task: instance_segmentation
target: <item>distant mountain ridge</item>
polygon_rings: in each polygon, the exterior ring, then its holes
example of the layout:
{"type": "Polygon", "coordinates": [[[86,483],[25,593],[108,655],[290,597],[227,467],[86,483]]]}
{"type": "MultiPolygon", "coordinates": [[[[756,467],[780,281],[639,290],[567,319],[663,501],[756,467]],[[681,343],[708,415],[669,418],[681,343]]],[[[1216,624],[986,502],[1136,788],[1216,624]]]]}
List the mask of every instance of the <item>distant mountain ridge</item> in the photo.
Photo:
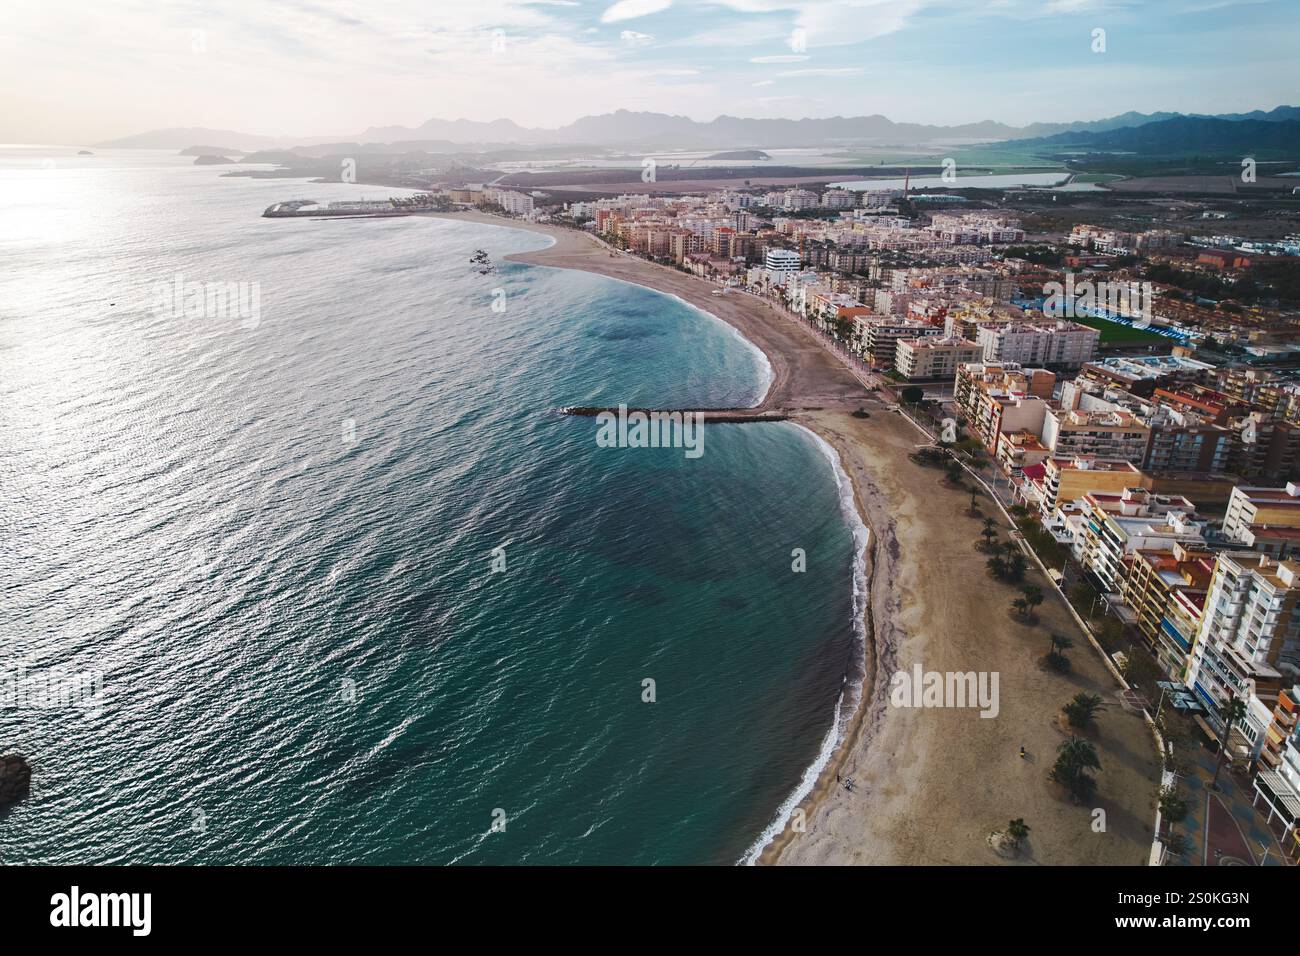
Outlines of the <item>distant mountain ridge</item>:
{"type": "Polygon", "coordinates": [[[258,149],[354,140],[364,143],[438,142],[459,145],[561,145],[593,143],[611,147],[707,148],[876,145],[909,145],[945,141],[993,141],[1039,139],[1066,133],[1102,133],[1176,119],[1211,118],[1224,121],[1274,123],[1300,119],[1300,107],[1281,106],[1272,110],[1212,117],[1191,117],[1176,113],[1127,113],[1101,120],[1072,123],[1036,123],[1017,128],[994,120],[947,126],[895,122],[882,115],[804,119],[752,119],[722,115],[703,123],[681,115],[625,110],[584,117],[555,129],[523,127],[508,118],[489,121],[429,119],[418,127],[371,127],[358,136],[276,138],[200,128],[159,130],[97,144],[103,148],[187,148],[197,143],[218,142],[258,149]]]}
{"type": "Polygon", "coordinates": [[[1073,131],[1021,142],[1032,145],[1086,147],[1144,154],[1230,153],[1244,156],[1258,150],[1300,150],[1300,115],[1289,119],[1268,119],[1246,118],[1237,119],[1184,116],[1138,126],[1101,132],[1073,131]]]}

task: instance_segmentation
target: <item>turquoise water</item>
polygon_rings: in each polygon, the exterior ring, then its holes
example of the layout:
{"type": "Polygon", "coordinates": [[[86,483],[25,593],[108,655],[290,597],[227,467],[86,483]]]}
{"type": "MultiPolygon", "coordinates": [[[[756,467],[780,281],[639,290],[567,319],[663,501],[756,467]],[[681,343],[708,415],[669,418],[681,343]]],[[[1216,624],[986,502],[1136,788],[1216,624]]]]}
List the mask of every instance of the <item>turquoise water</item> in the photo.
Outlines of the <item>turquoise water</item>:
{"type": "Polygon", "coordinates": [[[56,863],[728,863],[740,859],[798,783],[826,738],[853,644],[852,546],[831,467],[811,435],[791,425],[709,425],[701,459],[674,449],[600,449],[594,422],[553,413],[566,404],[744,405],[766,388],[764,361],[724,325],[666,296],[594,276],[504,263],[503,255],[547,241],[519,231],[427,219],[309,222],[259,219],[273,200],[356,196],[358,187],[227,178],[168,154],[139,152],[75,158],[64,152],[3,150],[0,154],[0,450],[0,693],[0,750],[25,752],[36,771],[32,796],[0,818],[0,861],[56,863]],[[157,300],[179,275],[187,282],[257,283],[258,317],[172,315],[157,300]],[[90,674],[102,680],[103,696],[49,707],[12,694],[23,675],[90,674]],[[486,277],[468,264],[479,247],[498,264],[486,277]],[[808,573],[791,573],[794,547],[808,552],[808,573]],[[655,681],[656,701],[642,701],[644,679],[655,681]]]}

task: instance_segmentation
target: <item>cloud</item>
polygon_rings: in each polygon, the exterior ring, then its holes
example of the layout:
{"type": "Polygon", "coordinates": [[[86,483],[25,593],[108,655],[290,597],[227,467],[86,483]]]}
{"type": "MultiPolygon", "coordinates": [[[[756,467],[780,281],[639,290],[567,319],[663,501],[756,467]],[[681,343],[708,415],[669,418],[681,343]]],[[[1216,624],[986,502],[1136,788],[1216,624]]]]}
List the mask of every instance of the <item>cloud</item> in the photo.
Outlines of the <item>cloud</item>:
{"type": "Polygon", "coordinates": [[[754,87],[762,87],[774,85],[776,81],[768,79],[769,80],[765,80],[757,81],[751,84],[754,87]]]}
{"type": "Polygon", "coordinates": [[[782,63],[789,63],[806,61],[810,58],[808,55],[790,54],[788,55],[774,55],[758,56],[750,58],[749,62],[757,64],[782,63]]]}
{"type": "Polygon", "coordinates": [[[622,30],[619,35],[622,42],[631,45],[647,45],[655,39],[653,35],[631,30],[622,30]]]}
{"type": "Polygon", "coordinates": [[[601,17],[601,21],[605,23],[613,23],[645,16],[665,10],[671,6],[672,0],[620,0],[605,10],[601,17]]]}
{"type": "Polygon", "coordinates": [[[841,46],[863,42],[902,30],[915,14],[934,0],[715,0],[720,4],[739,13],[750,14],[785,15],[794,29],[804,31],[801,39],[809,47],[841,46]]]}
{"type": "Polygon", "coordinates": [[[865,72],[864,68],[858,67],[846,67],[844,68],[813,68],[784,71],[776,74],[781,77],[831,76],[838,76],[859,75],[865,72]]]}

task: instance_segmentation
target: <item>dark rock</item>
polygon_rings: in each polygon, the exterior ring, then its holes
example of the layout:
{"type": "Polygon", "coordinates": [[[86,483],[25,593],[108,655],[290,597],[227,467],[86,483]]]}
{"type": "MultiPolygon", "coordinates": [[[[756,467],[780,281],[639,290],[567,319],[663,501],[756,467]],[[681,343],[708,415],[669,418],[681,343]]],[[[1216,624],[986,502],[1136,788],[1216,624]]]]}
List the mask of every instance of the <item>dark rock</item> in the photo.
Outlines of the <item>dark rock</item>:
{"type": "Polygon", "coordinates": [[[0,808],[6,807],[21,800],[27,796],[30,788],[31,770],[25,758],[17,753],[0,756],[0,808]]]}

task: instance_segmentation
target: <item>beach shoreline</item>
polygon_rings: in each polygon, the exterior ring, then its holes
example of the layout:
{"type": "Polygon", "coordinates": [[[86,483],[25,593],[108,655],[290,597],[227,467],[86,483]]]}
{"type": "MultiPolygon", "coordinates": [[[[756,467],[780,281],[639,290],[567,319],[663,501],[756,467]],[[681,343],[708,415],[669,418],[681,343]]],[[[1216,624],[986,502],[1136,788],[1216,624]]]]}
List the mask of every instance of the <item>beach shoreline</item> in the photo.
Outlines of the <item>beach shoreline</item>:
{"type": "Polygon", "coordinates": [[[806,326],[759,297],[743,293],[713,296],[710,282],[643,258],[613,251],[582,231],[472,212],[427,215],[546,234],[554,241],[547,247],[506,257],[527,264],[592,272],[671,295],[726,323],[768,357],[773,381],[753,412],[777,413],[810,431],[837,455],[869,542],[854,556],[865,574],[864,631],[845,679],[859,686],[852,715],[841,715],[840,737],[811,787],[793,808],[785,800],[773,814],[788,816],[753,861],[762,864],[1071,864],[1145,864],[1150,847],[1150,810],[1161,774],[1158,760],[1142,718],[1123,712],[1104,719],[1102,808],[1113,821],[1098,840],[1085,810],[1070,803],[1046,777],[1052,753],[1063,738],[1056,714],[1070,692],[1086,691],[1113,698],[1117,688],[1102,659],[1089,651],[1074,656],[1075,668],[1067,680],[1042,669],[1038,644],[1048,630],[1078,633],[1064,602],[1041,572],[1032,568],[1023,582],[1039,585],[1049,595],[1032,624],[1009,617],[1007,603],[1015,590],[989,580],[975,542],[983,513],[967,505],[971,495],[911,460],[911,452],[931,439],[868,388],[866,382],[806,326]],[[1003,688],[1002,720],[982,720],[976,711],[905,709],[888,705],[888,677],[923,663],[926,670],[999,672],[1003,688]],[[989,846],[988,835],[1011,815],[1029,819],[1034,834],[1021,858],[1004,859],[989,846]],[[857,784],[850,792],[840,782],[851,777],[857,784]]]}
{"type": "Polygon", "coordinates": [[[855,547],[855,576],[865,580],[861,621],[855,610],[853,626],[857,634],[844,691],[830,733],[837,734],[828,759],[814,761],[823,765],[808,788],[802,779],[791,796],[805,788],[806,794],[789,806],[784,800],[764,833],[780,825],[763,846],[751,846],[743,857],[764,866],[776,863],[796,832],[790,825],[794,812],[802,811],[803,820],[810,818],[821,800],[832,791],[848,750],[859,740],[865,701],[870,701],[877,686],[874,665],[880,656],[874,636],[871,587],[882,559],[872,554],[876,537],[863,502],[872,492],[847,469],[834,435],[812,421],[801,419],[800,413],[834,406],[850,411],[874,401],[864,385],[814,338],[814,334],[762,299],[743,293],[713,296],[710,282],[641,258],[612,251],[590,235],[569,228],[549,226],[473,212],[429,216],[520,229],[549,236],[553,243],[541,249],[511,254],[506,259],[531,265],[581,270],[632,283],[671,296],[730,326],[741,338],[765,356],[772,376],[764,397],[748,409],[756,415],[780,414],[811,432],[834,457],[832,468],[848,477],[857,521],[866,530],[867,544],[855,547]]]}

